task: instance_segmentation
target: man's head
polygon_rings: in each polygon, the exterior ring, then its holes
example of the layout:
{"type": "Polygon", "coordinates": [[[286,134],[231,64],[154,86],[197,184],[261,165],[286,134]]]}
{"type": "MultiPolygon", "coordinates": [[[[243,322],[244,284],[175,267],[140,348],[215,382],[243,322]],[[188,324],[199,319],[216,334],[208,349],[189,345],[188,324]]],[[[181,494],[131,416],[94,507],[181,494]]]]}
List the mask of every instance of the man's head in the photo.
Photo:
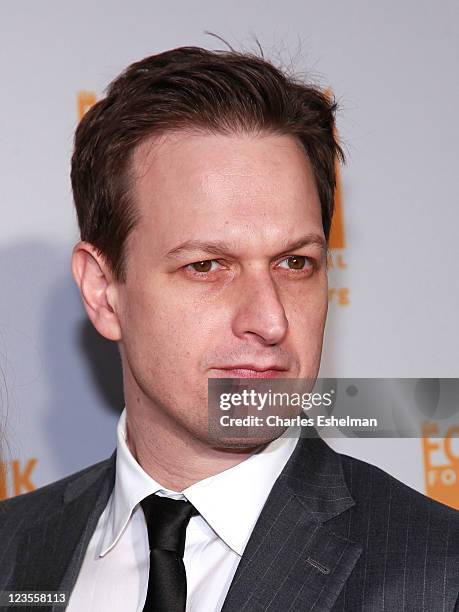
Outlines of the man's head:
{"type": "Polygon", "coordinates": [[[195,48],[180,48],[134,63],[109,86],[107,96],[88,111],[77,129],[72,166],[72,182],[82,241],[75,249],[73,268],[90,318],[101,334],[120,343],[127,402],[152,410],[201,441],[207,437],[207,377],[234,375],[266,376],[315,378],[319,367],[327,303],[326,248],[332,218],[336,159],[343,156],[334,136],[334,103],[316,88],[291,79],[261,58],[232,52],[218,53],[195,48]]]}

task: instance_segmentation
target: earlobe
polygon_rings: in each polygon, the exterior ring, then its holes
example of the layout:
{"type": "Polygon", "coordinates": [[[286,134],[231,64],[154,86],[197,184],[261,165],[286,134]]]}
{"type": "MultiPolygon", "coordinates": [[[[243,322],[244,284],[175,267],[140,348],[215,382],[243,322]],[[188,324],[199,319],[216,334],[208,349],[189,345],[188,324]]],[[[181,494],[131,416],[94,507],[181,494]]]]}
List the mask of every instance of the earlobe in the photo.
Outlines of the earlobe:
{"type": "Polygon", "coordinates": [[[116,309],[116,291],[109,266],[94,246],[86,242],[80,242],[74,247],[72,258],[72,270],[75,281],[79,289],[87,314],[94,326],[101,335],[110,340],[117,341],[121,339],[121,332],[116,309]]]}

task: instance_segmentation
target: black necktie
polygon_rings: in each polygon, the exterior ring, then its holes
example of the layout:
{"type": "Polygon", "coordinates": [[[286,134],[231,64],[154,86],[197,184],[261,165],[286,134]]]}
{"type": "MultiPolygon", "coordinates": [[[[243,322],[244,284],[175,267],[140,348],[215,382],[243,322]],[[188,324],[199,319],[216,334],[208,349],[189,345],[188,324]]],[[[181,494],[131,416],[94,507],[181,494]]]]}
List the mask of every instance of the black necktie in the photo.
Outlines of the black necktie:
{"type": "Polygon", "coordinates": [[[191,517],[198,514],[197,510],[187,501],[176,500],[152,494],[140,502],[145,515],[148,531],[150,554],[150,566],[147,595],[143,612],[184,612],[186,607],[186,598],[187,594],[186,575],[183,559],[185,544],[186,528],[191,517]]]}

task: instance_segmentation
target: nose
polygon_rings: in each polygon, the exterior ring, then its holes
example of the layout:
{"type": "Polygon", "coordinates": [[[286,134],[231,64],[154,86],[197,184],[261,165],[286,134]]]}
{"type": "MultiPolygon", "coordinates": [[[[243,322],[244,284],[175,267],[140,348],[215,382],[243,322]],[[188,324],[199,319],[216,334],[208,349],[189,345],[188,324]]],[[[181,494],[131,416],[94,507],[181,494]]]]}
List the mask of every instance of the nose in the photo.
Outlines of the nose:
{"type": "Polygon", "coordinates": [[[236,297],[237,303],[233,320],[233,333],[240,338],[247,339],[252,335],[265,345],[272,345],[279,344],[284,338],[288,329],[288,322],[283,305],[279,296],[277,288],[269,272],[265,270],[248,275],[245,279],[241,278],[236,297]]]}

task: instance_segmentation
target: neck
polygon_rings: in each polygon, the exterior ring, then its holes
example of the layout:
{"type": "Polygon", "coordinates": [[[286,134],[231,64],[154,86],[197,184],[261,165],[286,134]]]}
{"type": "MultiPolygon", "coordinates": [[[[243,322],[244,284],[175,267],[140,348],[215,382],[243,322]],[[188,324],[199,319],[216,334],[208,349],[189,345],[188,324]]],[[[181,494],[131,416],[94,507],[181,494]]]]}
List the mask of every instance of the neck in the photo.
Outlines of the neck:
{"type": "Polygon", "coordinates": [[[228,469],[244,461],[264,444],[247,448],[218,448],[201,439],[175,420],[161,407],[147,401],[139,395],[130,393],[125,388],[127,420],[126,418],[127,442],[131,452],[143,469],[147,473],[165,488],[179,492],[199,481],[228,469]]]}

